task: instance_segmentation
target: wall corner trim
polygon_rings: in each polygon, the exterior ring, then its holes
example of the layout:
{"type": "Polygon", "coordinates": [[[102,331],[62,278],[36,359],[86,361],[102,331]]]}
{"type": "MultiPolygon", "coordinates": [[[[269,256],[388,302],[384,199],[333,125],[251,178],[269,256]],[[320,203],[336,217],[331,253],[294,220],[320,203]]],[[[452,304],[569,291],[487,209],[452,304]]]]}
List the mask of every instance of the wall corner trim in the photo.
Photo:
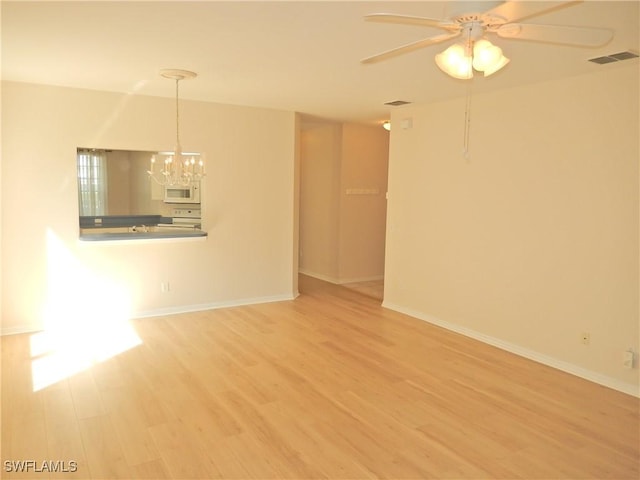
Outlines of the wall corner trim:
{"type": "Polygon", "coordinates": [[[621,392],[640,398],[640,387],[616,379],[546,355],[520,346],[440,319],[430,315],[389,302],[383,301],[383,307],[415,318],[463,335],[545,365],[574,375],[584,379],[621,392]]]}

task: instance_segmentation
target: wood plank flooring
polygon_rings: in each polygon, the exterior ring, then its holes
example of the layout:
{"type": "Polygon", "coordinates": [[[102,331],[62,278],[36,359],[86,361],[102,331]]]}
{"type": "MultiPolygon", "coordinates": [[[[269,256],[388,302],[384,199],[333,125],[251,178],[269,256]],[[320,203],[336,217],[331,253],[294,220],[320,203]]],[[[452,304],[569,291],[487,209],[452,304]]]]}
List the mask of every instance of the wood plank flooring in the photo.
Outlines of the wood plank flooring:
{"type": "Polygon", "coordinates": [[[382,303],[384,296],[384,280],[374,280],[372,281],[367,281],[342,284],[342,286],[358,292],[371,297],[378,300],[382,303]]]}
{"type": "Polygon", "coordinates": [[[41,390],[32,392],[29,334],[2,337],[2,478],[134,479],[138,478],[321,479],[413,478],[636,479],[640,476],[639,400],[380,307],[379,301],[354,291],[301,276],[301,297],[291,301],[137,320],[132,322],[142,344],[41,390]],[[24,460],[77,462],[78,472],[7,472],[5,462],[24,460]]]}

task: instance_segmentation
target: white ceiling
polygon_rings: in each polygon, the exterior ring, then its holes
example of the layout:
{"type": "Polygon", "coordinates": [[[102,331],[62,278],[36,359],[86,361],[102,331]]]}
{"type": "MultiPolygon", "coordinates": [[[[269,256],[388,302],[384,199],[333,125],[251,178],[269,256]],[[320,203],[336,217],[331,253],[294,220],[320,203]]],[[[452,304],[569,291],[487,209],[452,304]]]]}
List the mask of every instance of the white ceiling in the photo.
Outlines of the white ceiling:
{"type": "MultiPolygon", "coordinates": [[[[450,78],[437,69],[432,57],[453,42],[436,45],[377,64],[361,65],[361,58],[443,32],[434,28],[364,22],[363,14],[383,12],[442,18],[458,9],[460,2],[411,1],[407,2],[348,1],[242,1],[44,2],[2,1],[2,79],[168,97],[175,95],[174,85],[157,74],[161,68],[177,68],[197,71],[198,78],[181,83],[180,98],[282,109],[334,120],[369,123],[387,119],[390,108],[383,103],[399,99],[421,104],[465,95],[468,83],[450,78]]],[[[639,1],[586,1],[527,20],[531,23],[607,27],[615,30],[615,37],[606,47],[589,49],[493,38],[512,62],[495,76],[473,78],[474,93],[549,80],[609,68],[616,68],[616,64],[596,65],[586,59],[639,48],[639,1]]],[[[498,2],[474,2],[476,10],[483,11],[498,2]]]]}

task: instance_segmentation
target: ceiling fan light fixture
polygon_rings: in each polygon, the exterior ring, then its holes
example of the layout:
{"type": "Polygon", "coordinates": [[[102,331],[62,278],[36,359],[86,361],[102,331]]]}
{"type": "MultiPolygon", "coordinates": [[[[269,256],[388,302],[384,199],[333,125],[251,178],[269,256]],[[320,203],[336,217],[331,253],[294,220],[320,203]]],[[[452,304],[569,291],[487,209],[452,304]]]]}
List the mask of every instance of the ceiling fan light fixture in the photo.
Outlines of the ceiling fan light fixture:
{"type": "Polygon", "coordinates": [[[472,57],[466,55],[465,47],[461,44],[454,44],[449,47],[443,52],[435,56],[435,62],[440,69],[452,77],[460,79],[469,79],[473,77],[472,64],[472,57]]]}
{"type": "Polygon", "coordinates": [[[493,64],[485,68],[483,72],[485,77],[489,76],[503,68],[505,66],[510,62],[510,59],[501,54],[499,59],[493,64]]]}
{"type": "Polygon", "coordinates": [[[510,60],[503,55],[502,49],[494,45],[486,39],[482,38],[474,42],[472,51],[472,55],[467,54],[467,50],[463,44],[454,44],[441,53],[435,56],[435,61],[439,68],[446,73],[451,76],[458,79],[469,79],[473,77],[473,70],[483,72],[485,77],[493,74],[505,66],[510,60]]]}
{"type": "Polygon", "coordinates": [[[494,45],[489,41],[485,39],[481,39],[476,41],[473,48],[473,68],[484,73],[484,76],[488,76],[496,72],[505,66],[510,60],[503,55],[502,49],[494,45]]]}
{"type": "Polygon", "coordinates": [[[501,49],[485,39],[481,39],[476,41],[473,47],[473,68],[479,71],[483,71],[498,60],[502,54],[501,49]]]}

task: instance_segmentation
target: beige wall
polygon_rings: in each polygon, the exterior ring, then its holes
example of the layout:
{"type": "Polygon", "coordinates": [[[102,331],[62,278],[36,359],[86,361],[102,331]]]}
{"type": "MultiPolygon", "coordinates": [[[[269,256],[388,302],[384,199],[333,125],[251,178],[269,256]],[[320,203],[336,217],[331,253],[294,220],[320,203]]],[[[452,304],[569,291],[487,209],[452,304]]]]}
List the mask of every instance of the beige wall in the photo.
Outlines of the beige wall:
{"type": "Polygon", "coordinates": [[[295,113],[188,101],[181,101],[181,139],[184,147],[206,153],[208,173],[202,188],[203,227],[210,234],[206,241],[103,244],[79,243],[76,173],[76,148],[82,146],[149,151],[171,149],[175,137],[172,99],[157,98],[6,82],[2,86],[2,330],[6,333],[39,328],[45,319],[65,314],[55,310],[66,302],[67,308],[85,315],[120,301],[135,315],[214,307],[221,305],[290,298],[297,293],[293,286],[295,221],[294,214],[295,113]],[[170,282],[170,292],[161,293],[160,282],[170,282]]]}
{"type": "Polygon", "coordinates": [[[300,227],[300,253],[299,268],[303,272],[335,281],[339,276],[339,260],[338,256],[340,200],[340,171],[342,136],[341,124],[329,123],[302,124],[301,133],[300,227]]]}
{"type": "Polygon", "coordinates": [[[638,315],[639,225],[638,170],[639,154],[638,63],[604,68],[597,73],[473,96],[469,161],[462,156],[464,99],[396,110],[392,119],[395,126],[404,118],[413,119],[413,129],[393,129],[390,165],[385,291],[385,305],[451,328],[530,357],[632,393],[638,393],[639,320],[638,315]],[[636,367],[632,370],[622,368],[622,354],[631,346],[636,353],[636,367]],[[581,332],[591,333],[591,345],[581,344],[581,332]]]}
{"type": "Polygon", "coordinates": [[[303,125],[301,144],[300,271],[335,283],[347,283],[357,281],[382,278],[384,273],[384,255],[388,153],[388,133],[380,127],[312,121],[303,125]]]}

